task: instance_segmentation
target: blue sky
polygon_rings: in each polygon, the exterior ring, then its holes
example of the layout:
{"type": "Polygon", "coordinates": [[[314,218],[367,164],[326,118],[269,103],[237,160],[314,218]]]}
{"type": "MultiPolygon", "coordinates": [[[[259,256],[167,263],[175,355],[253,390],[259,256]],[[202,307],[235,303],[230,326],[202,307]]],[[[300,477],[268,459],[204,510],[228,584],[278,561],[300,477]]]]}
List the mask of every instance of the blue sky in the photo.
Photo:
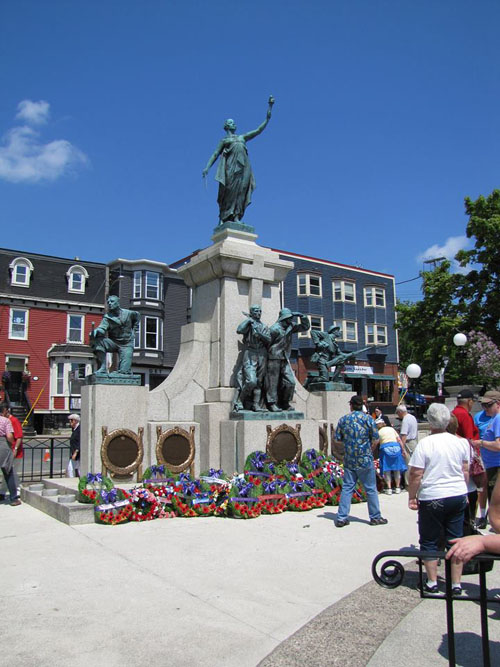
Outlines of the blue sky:
{"type": "MultiPolygon", "coordinates": [[[[257,186],[243,221],[256,227],[260,244],[394,274],[398,282],[416,277],[426,255],[450,254],[465,244],[464,197],[487,194],[500,185],[500,52],[498,48],[499,2],[492,0],[274,0],[5,0],[0,4],[0,215],[4,247],[105,262],[117,257],[154,259],[169,263],[209,244],[217,218],[215,165],[204,185],[200,173],[221,137],[224,118],[234,117],[241,132],[252,130],[264,120],[270,92],[276,99],[272,119],[266,131],[248,144],[257,186]]],[[[400,297],[417,298],[419,280],[398,287],[400,297]]]]}

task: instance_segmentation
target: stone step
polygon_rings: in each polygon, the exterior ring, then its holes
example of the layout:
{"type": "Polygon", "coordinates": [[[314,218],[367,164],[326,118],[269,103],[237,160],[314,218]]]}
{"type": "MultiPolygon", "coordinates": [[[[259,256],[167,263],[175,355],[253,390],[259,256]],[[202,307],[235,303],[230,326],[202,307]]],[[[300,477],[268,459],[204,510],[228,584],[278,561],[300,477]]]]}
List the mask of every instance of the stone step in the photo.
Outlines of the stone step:
{"type": "Polygon", "coordinates": [[[78,480],[67,479],[62,482],[55,482],[49,479],[43,479],[38,483],[26,483],[21,486],[21,497],[22,501],[58,520],[69,525],[80,525],[94,523],[94,505],[76,502],[78,480]]]}

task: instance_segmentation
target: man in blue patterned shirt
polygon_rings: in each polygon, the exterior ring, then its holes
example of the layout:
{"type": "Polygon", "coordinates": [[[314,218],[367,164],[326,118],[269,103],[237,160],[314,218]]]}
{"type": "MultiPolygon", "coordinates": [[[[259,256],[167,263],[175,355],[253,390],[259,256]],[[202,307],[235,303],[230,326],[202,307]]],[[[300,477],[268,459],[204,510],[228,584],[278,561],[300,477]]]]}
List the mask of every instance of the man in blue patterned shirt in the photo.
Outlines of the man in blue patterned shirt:
{"type": "Polygon", "coordinates": [[[376,476],[374,467],[373,450],[378,442],[378,430],[374,419],[362,411],[363,403],[361,396],[353,396],[350,401],[350,414],[341,417],[338,423],[336,431],[336,440],[343,444],[345,449],[344,462],[344,478],[337,516],[336,527],[344,527],[350,523],[348,519],[352,496],[358,479],[364,487],[367,497],[370,525],[383,525],[389,522],[381,516],[376,483],[376,476]]]}

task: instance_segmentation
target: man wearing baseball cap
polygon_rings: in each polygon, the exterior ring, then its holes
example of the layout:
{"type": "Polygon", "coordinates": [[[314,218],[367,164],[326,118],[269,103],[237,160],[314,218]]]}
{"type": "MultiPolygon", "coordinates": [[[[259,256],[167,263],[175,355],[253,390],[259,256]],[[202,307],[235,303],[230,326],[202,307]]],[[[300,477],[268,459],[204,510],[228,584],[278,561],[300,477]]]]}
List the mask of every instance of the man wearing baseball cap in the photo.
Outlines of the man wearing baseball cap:
{"type": "Polygon", "coordinates": [[[458,420],[458,427],[456,435],[465,438],[470,442],[475,441],[479,438],[479,432],[477,427],[471,414],[471,410],[475,400],[474,393],[469,389],[462,389],[457,396],[457,405],[452,412],[458,420]]]}
{"type": "MultiPolygon", "coordinates": [[[[493,390],[489,390],[479,399],[484,410],[476,414],[474,420],[479,430],[480,437],[479,441],[483,463],[485,467],[488,479],[488,499],[491,498],[491,492],[496,480],[500,464],[500,392],[493,390]]],[[[482,529],[486,528],[486,512],[483,513],[483,508],[480,508],[481,516],[477,527],[482,529]]]]}

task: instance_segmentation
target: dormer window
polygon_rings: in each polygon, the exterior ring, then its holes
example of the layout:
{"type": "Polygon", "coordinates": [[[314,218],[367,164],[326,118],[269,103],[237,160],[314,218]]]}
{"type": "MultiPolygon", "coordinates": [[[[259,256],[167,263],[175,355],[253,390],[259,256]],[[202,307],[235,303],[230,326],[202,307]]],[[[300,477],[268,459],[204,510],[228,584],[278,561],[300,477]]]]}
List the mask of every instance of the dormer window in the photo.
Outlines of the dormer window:
{"type": "Polygon", "coordinates": [[[68,282],[68,292],[77,293],[81,294],[85,293],[86,282],[89,277],[89,275],[85,268],[79,265],[74,265],[68,270],[66,274],[68,282]]]}
{"type": "Polygon", "coordinates": [[[31,275],[34,269],[33,265],[29,259],[22,257],[18,257],[11,262],[9,266],[11,273],[11,286],[27,287],[30,286],[31,275]]]}

